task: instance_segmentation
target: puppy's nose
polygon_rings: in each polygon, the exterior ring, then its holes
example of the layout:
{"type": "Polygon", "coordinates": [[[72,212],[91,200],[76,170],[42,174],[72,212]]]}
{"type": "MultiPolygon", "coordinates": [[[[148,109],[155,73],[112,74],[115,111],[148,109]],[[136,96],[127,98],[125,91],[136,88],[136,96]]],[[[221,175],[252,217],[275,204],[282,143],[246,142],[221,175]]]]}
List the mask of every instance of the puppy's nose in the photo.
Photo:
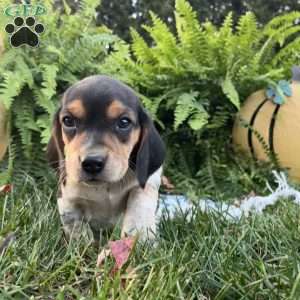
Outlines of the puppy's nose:
{"type": "Polygon", "coordinates": [[[82,164],[81,164],[84,171],[90,174],[95,175],[99,174],[103,169],[105,164],[105,158],[103,157],[98,156],[96,157],[86,157],[82,162],[82,164]]]}

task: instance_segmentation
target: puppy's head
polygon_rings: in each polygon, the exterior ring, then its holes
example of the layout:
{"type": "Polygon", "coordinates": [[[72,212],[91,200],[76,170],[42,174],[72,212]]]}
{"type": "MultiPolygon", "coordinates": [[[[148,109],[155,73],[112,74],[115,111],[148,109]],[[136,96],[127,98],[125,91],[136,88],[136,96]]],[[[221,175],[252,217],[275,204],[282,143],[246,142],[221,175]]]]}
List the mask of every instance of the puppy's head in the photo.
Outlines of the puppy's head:
{"type": "Polygon", "coordinates": [[[120,181],[130,168],[135,172],[140,186],[144,187],[148,177],[162,165],[165,154],[164,145],[150,118],[141,105],[136,95],[130,88],[118,81],[105,76],[91,76],[70,87],[65,93],[60,107],[55,116],[52,135],[47,148],[49,162],[55,167],[64,168],[67,180],[73,182],[82,182],[93,184],[104,182],[110,183],[120,181]]]}

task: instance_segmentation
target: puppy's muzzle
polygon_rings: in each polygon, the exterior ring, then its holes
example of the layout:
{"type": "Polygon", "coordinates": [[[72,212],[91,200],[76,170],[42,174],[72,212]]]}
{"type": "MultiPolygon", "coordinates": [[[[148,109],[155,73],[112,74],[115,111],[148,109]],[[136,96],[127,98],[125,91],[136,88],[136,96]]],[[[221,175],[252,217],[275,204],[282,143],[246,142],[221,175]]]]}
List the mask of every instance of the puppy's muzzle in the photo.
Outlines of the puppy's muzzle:
{"type": "Polygon", "coordinates": [[[101,173],[105,166],[106,158],[107,157],[97,156],[88,156],[82,161],[81,166],[84,172],[88,175],[92,177],[95,177],[101,173]]]}

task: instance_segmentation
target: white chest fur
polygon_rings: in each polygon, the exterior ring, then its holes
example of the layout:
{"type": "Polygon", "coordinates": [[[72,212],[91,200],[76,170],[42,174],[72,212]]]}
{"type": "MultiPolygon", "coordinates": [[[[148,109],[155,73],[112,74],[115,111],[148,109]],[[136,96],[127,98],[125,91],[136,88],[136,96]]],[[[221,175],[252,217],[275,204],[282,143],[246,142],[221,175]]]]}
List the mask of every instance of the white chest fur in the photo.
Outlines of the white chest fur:
{"type": "Polygon", "coordinates": [[[71,215],[75,218],[83,219],[94,223],[98,223],[102,227],[109,227],[115,224],[120,216],[126,209],[126,203],[129,192],[133,187],[138,185],[135,179],[127,177],[124,181],[117,183],[104,183],[97,185],[89,185],[82,183],[68,183],[61,189],[62,197],[58,201],[59,210],[61,215],[71,215]]]}
{"type": "Polygon", "coordinates": [[[105,183],[97,185],[87,185],[83,183],[72,183],[68,182],[62,188],[61,192],[62,196],[58,200],[58,206],[65,232],[69,234],[74,231],[74,226],[82,221],[88,221],[93,229],[112,227],[118,222],[120,216],[124,215],[122,230],[123,234],[132,233],[137,230],[148,234],[149,228],[153,234],[155,231],[155,211],[157,206],[158,196],[158,191],[160,183],[160,178],[162,169],[160,167],[148,180],[144,189],[140,187],[135,177],[127,176],[120,182],[111,184],[105,183]]]}

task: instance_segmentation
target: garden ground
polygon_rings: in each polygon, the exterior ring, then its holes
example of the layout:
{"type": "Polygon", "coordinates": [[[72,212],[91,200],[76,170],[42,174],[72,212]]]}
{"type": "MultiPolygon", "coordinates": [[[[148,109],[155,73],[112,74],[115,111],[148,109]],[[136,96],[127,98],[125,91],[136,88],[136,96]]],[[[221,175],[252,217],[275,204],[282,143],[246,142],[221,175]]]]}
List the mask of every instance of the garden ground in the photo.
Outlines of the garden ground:
{"type": "MultiPolygon", "coordinates": [[[[98,251],[84,237],[81,241],[67,244],[63,238],[55,201],[55,190],[49,187],[49,183],[37,183],[29,177],[24,176],[24,184],[14,188],[12,192],[1,197],[1,237],[7,236],[8,232],[15,232],[16,238],[0,257],[0,283],[1,299],[129,299],[300,299],[300,208],[288,201],[281,201],[274,207],[270,208],[261,216],[252,216],[237,223],[230,223],[221,216],[195,213],[192,222],[182,215],[173,220],[163,219],[160,224],[159,241],[156,247],[145,245],[137,245],[128,263],[121,271],[114,276],[110,273],[113,263],[109,257],[99,269],[96,265],[98,251]]],[[[118,239],[118,229],[109,238],[118,239]]]]}

